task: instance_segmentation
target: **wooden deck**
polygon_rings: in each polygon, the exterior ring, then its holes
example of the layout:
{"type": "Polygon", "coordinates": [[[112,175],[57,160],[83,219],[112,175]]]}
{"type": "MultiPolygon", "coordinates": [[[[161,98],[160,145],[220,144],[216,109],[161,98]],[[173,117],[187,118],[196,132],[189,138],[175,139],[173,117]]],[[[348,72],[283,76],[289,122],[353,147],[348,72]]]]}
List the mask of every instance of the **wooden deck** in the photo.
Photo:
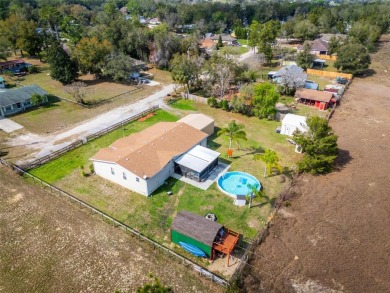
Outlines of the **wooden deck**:
{"type": "Polygon", "coordinates": [[[214,250],[219,251],[227,255],[228,256],[227,265],[229,266],[230,255],[233,250],[235,247],[239,239],[240,234],[230,229],[225,229],[225,233],[223,237],[214,242],[213,247],[214,250]]]}

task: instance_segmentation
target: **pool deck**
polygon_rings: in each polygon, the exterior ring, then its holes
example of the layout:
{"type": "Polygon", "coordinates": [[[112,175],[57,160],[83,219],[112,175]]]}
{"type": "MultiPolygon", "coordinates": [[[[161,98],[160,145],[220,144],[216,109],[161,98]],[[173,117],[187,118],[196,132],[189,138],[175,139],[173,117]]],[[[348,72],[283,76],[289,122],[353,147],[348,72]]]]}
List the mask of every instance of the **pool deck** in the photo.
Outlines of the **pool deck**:
{"type": "Polygon", "coordinates": [[[175,173],[171,176],[174,178],[203,190],[207,190],[217,179],[219,176],[227,172],[227,171],[230,167],[231,166],[220,162],[219,162],[217,166],[209,173],[209,175],[206,180],[202,182],[198,182],[191,179],[175,173]]]}

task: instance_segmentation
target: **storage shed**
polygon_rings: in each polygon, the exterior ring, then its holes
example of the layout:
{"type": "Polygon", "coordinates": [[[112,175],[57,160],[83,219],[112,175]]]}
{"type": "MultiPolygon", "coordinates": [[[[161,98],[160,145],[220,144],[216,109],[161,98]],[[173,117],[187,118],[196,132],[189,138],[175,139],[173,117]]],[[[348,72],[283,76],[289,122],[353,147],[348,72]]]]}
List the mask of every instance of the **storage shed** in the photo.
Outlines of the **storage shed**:
{"type": "Polygon", "coordinates": [[[202,250],[208,258],[215,259],[215,252],[218,251],[228,256],[227,260],[227,264],[229,267],[229,262],[230,256],[238,241],[241,234],[229,229],[218,223],[184,210],[177,214],[171,226],[171,241],[179,245],[183,244],[188,244],[202,250]]]}
{"type": "Polygon", "coordinates": [[[214,241],[220,229],[224,226],[216,222],[211,221],[205,218],[189,212],[187,211],[180,211],[176,216],[171,226],[171,239],[173,243],[179,244],[179,242],[184,242],[195,246],[205,252],[208,257],[213,258],[213,247],[214,241]]]}
{"type": "Polygon", "coordinates": [[[333,93],[328,92],[324,91],[320,91],[309,89],[304,88],[302,89],[298,89],[295,94],[296,99],[301,103],[318,108],[320,110],[325,110],[334,104],[335,100],[331,99],[333,98],[333,93]]]}
{"type": "Polygon", "coordinates": [[[285,135],[292,136],[295,131],[298,130],[302,132],[306,132],[308,129],[308,127],[306,123],[306,117],[298,115],[292,114],[286,114],[282,121],[282,124],[280,133],[285,135]]]}
{"type": "Polygon", "coordinates": [[[214,134],[214,121],[215,120],[210,117],[203,114],[190,114],[180,119],[178,122],[182,122],[187,124],[210,135],[214,134]]]}

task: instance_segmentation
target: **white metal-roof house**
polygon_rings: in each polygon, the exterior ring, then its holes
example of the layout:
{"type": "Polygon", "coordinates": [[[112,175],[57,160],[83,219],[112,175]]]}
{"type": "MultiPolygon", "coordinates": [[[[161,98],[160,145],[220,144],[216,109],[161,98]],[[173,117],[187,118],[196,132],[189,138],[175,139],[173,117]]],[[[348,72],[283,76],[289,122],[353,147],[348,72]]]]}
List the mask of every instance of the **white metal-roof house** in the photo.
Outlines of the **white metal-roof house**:
{"type": "Polygon", "coordinates": [[[282,125],[280,133],[285,135],[292,136],[295,131],[298,130],[302,132],[307,132],[308,128],[308,127],[306,123],[306,117],[298,115],[292,114],[286,114],[282,121],[282,125]]]}

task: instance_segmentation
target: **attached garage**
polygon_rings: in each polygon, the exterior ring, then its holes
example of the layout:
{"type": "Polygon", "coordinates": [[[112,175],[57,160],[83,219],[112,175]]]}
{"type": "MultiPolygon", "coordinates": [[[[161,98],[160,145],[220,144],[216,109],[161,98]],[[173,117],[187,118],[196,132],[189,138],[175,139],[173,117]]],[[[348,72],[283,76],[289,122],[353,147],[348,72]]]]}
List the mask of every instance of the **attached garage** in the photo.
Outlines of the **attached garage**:
{"type": "Polygon", "coordinates": [[[191,126],[208,134],[208,135],[212,135],[214,132],[214,121],[215,120],[210,117],[203,114],[190,114],[177,121],[180,122],[185,123],[191,126]]]}

